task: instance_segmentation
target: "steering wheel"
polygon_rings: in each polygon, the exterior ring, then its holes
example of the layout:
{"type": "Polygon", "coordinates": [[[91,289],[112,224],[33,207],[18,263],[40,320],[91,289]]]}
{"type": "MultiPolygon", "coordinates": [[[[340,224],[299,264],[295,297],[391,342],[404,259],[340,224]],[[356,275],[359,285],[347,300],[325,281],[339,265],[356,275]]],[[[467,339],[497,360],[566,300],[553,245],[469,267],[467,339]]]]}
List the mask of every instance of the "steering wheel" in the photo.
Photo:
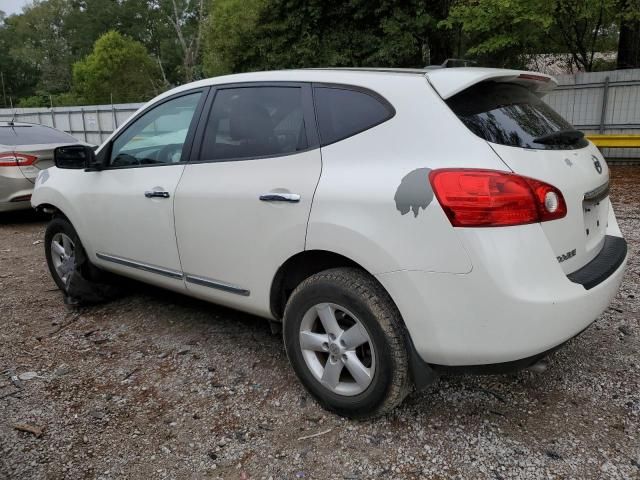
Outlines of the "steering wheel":
{"type": "Polygon", "coordinates": [[[182,144],[169,144],[161,148],[157,155],[157,161],[160,163],[176,163],[172,157],[177,153],[181,153],[183,146],[182,144]]]}

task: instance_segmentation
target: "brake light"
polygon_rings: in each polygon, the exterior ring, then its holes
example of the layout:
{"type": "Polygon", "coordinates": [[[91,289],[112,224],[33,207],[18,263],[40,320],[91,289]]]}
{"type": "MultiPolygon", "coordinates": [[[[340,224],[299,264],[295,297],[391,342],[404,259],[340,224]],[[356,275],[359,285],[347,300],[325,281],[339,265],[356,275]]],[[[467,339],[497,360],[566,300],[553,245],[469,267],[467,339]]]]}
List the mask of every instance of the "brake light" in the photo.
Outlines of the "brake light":
{"type": "Polygon", "coordinates": [[[563,218],[567,212],[566,203],[561,193],[557,188],[543,182],[511,173],[490,170],[468,169],[442,169],[431,171],[429,178],[435,194],[451,223],[454,227],[488,227],[520,225],[547,221],[563,218]]]}
{"type": "Polygon", "coordinates": [[[518,78],[521,79],[538,81],[546,83],[550,82],[551,78],[547,76],[526,73],[518,75],[518,78]]]}
{"type": "Polygon", "coordinates": [[[7,152],[9,153],[0,153],[0,167],[19,166],[25,166],[32,165],[38,158],[37,156],[29,155],[30,154],[7,152]]]}

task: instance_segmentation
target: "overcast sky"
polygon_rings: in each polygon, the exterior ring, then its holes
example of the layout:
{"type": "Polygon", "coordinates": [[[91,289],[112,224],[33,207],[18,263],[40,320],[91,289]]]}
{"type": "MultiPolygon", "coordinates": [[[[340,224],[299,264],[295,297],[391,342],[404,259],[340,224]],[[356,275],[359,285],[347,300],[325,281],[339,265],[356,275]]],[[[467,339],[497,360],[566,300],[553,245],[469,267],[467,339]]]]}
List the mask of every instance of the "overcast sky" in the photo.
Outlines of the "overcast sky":
{"type": "Polygon", "coordinates": [[[24,5],[31,2],[31,0],[0,0],[0,10],[4,11],[8,16],[15,13],[19,13],[24,5]]]}

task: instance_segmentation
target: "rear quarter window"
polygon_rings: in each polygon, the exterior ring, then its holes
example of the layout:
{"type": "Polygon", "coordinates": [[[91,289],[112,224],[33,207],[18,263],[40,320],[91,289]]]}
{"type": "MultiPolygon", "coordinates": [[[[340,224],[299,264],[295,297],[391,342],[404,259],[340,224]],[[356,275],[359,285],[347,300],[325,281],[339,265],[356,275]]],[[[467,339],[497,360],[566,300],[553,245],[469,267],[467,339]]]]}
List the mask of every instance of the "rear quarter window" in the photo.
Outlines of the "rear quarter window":
{"type": "Polygon", "coordinates": [[[314,97],[321,141],[322,146],[331,144],[362,132],[387,121],[395,115],[395,110],[386,100],[373,92],[363,90],[337,86],[314,87],[314,97]]]}
{"type": "Polygon", "coordinates": [[[455,95],[445,102],[466,126],[476,135],[490,142],[503,145],[532,149],[573,149],[582,148],[588,145],[587,139],[580,139],[571,144],[564,143],[560,144],[538,143],[534,139],[561,131],[574,131],[574,127],[537,96],[524,86],[515,84],[492,82],[484,82],[473,86],[455,95]]]}
{"type": "Polygon", "coordinates": [[[63,143],[65,144],[76,143],[79,141],[72,136],[58,130],[38,125],[18,125],[16,126],[0,126],[0,144],[12,146],[23,145],[50,144],[63,143]]]}

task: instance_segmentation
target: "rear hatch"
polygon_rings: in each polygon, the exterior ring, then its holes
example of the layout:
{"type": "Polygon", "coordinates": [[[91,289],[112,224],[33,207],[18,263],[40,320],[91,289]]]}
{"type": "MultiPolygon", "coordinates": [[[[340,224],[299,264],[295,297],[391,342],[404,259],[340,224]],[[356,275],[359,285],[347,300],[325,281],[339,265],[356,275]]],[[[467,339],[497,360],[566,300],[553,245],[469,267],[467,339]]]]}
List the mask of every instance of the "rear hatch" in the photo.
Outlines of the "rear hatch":
{"type": "MultiPolygon", "coordinates": [[[[561,190],[567,205],[567,214],[564,218],[540,224],[562,269],[567,273],[574,272],[592,260],[601,251],[605,238],[609,208],[608,193],[609,170],[606,163],[598,150],[557,113],[541,100],[541,96],[556,84],[550,77],[526,72],[478,69],[484,71],[477,79],[467,78],[467,83],[443,82],[440,94],[468,129],[487,141],[504,163],[515,173],[549,183],[561,190]]],[[[437,91],[436,82],[429,78],[437,91]]]]}

